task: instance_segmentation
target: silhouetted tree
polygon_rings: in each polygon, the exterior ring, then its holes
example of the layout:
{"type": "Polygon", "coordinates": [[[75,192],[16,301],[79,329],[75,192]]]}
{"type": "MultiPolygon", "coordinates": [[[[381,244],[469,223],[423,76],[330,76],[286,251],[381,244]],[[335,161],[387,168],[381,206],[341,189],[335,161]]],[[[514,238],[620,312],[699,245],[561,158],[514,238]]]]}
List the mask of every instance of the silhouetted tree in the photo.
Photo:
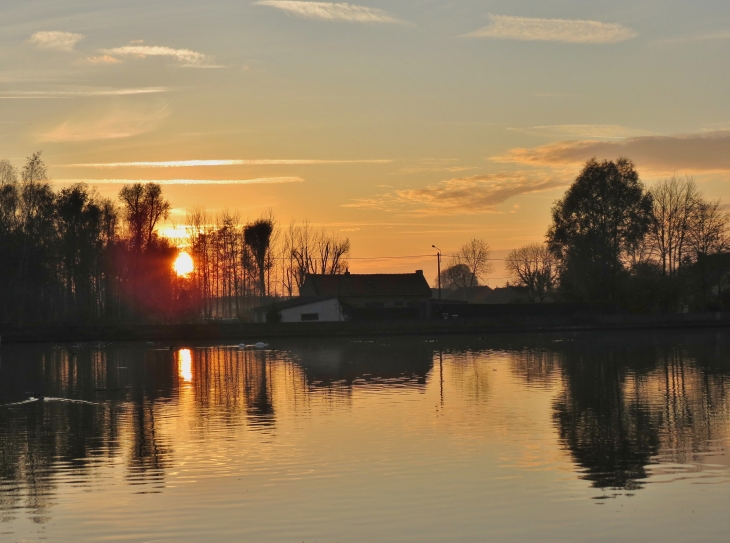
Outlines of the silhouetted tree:
{"type": "Polygon", "coordinates": [[[267,295],[266,282],[266,267],[267,259],[270,248],[271,237],[274,230],[274,223],[273,219],[270,215],[269,217],[260,219],[244,227],[244,238],[245,244],[249,247],[252,252],[258,278],[258,286],[260,295],[262,300],[267,295]]]}
{"type": "MultiPolygon", "coordinates": [[[[451,261],[447,267],[441,271],[441,280],[440,282],[443,289],[450,290],[455,290],[459,288],[466,288],[472,286],[479,286],[478,279],[475,283],[470,268],[465,264],[451,261]]],[[[438,277],[436,282],[438,285],[438,277]]]]}
{"type": "Polygon", "coordinates": [[[161,185],[156,183],[136,184],[126,185],[120,190],[119,198],[122,202],[124,214],[133,249],[138,252],[142,251],[145,247],[151,243],[155,233],[155,227],[160,220],[167,218],[171,207],[170,202],[163,198],[161,185]]]}
{"type": "Polygon", "coordinates": [[[545,244],[534,243],[511,251],[505,261],[505,268],[511,280],[515,285],[525,287],[530,302],[543,302],[548,294],[552,289],[557,278],[557,265],[554,257],[545,244]]]}
{"type": "Polygon", "coordinates": [[[578,301],[616,301],[621,277],[625,271],[624,262],[633,247],[642,242],[649,229],[652,218],[652,198],[644,189],[632,162],[624,157],[614,161],[597,162],[594,158],[588,161],[574,183],[552,209],[552,224],[547,235],[549,247],[560,263],[560,285],[563,295],[570,299],[578,301]]]}

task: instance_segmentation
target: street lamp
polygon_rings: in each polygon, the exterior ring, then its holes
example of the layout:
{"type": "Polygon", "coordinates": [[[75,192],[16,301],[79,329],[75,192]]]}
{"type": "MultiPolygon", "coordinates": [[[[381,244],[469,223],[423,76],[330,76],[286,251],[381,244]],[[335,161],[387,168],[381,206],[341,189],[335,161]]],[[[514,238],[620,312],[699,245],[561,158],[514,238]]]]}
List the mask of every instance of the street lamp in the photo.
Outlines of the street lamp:
{"type": "Polygon", "coordinates": [[[438,299],[441,300],[441,276],[440,272],[441,262],[441,250],[437,247],[434,245],[431,247],[437,249],[438,253],[437,254],[437,262],[438,284],[438,299]]]}

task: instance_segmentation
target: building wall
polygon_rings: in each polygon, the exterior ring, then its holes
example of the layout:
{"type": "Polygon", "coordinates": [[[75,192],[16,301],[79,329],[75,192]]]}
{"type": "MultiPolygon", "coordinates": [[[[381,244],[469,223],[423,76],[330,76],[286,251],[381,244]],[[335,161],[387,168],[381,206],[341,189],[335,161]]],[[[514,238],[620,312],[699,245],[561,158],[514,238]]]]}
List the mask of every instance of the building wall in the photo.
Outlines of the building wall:
{"type": "Polygon", "coordinates": [[[284,309],[280,311],[282,318],[282,322],[302,322],[302,314],[309,315],[317,314],[318,318],[313,322],[331,322],[344,320],[339,301],[335,298],[327,300],[321,301],[284,309]]]}
{"type": "Polygon", "coordinates": [[[342,301],[351,306],[361,308],[375,307],[392,308],[401,308],[412,307],[428,300],[430,298],[418,296],[369,296],[365,297],[343,296],[342,301]]]}

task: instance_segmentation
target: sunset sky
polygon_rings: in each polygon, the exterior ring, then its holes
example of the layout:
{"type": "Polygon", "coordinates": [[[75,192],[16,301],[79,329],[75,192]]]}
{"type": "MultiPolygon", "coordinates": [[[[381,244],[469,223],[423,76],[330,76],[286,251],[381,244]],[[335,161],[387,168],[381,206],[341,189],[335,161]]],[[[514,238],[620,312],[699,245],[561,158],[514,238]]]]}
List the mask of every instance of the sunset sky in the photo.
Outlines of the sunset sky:
{"type": "MultiPolygon", "coordinates": [[[[474,236],[488,240],[499,259],[515,246],[544,239],[551,203],[559,198],[587,158],[630,157],[647,184],[672,173],[693,175],[706,196],[730,201],[730,2],[717,0],[548,1],[404,0],[333,3],[286,0],[232,1],[26,1],[4,6],[0,37],[0,155],[19,166],[34,150],[42,150],[51,178],[60,186],[82,179],[112,197],[124,181],[160,180],[173,206],[172,222],[184,225],[186,210],[201,205],[214,212],[227,208],[253,220],[271,207],[280,225],[305,218],[352,239],[352,272],[425,270],[430,280],[435,274],[436,258],[372,259],[376,257],[433,254],[432,243],[449,253],[474,236]]],[[[488,284],[504,283],[499,265],[488,284]]]]}

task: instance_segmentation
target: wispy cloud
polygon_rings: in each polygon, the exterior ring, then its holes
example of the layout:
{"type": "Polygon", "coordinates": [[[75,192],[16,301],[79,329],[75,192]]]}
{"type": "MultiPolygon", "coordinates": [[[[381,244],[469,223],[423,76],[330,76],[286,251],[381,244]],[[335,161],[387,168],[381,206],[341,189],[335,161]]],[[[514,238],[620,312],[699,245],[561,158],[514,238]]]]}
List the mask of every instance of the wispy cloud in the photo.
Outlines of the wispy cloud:
{"type": "Polygon", "coordinates": [[[163,185],[234,185],[267,184],[298,183],[306,181],[300,177],[266,177],[264,178],[240,179],[165,179],[146,180],[132,179],[57,179],[52,182],[65,185],[79,183],[85,183],[91,185],[122,184],[154,182],[163,185]]]}
{"type": "Polygon", "coordinates": [[[106,55],[141,58],[152,57],[167,57],[172,58],[188,66],[197,66],[202,65],[209,58],[201,53],[187,49],[176,49],[164,46],[153,46],[133,44],[109,49],[103,49],[99,51],[106,55]]]}
{"type": "Polygon", "coordinates": [[[33,99],[56,98],[81,97],[104,96],[124,96],[146,94],[155,94],[168,92],[168,89],[161,87],[145,87],[141,88],[107,89],[81,89],[65,90],[43,91],[11,91],[0,93],[0,99],[33,99]]]}
{"type": "Polygon", "coordinates": [[[491,159],[497,162],[559,167],[580,164],[592,157],[613,159],[619,156],[627,156],[648,173],[659,174],[678,171],[705,173],[730,171],[730,129],[695,134],[671,136],[647,136],[628,138],[618,142],[602,141],[561,141],[533,148],[517,148],[491,159]]]}
{"type": "Polygon", "coordinates": [[[402,168],[396,174],[402,174],[409,175],[418,173],[433,172],[448,172],[453,173],[467,171],[475,169],[477,167],[455,166],[422,166],[418,167],[402,168]]]}
{"type": "Polygon", "coordinates": [[[489,14],[490,24],[483,28],[466,35],[469,37],[518,40],[529,41],[551,41],[569,43],[614,43],[627,40],[636,36],[636,32],[629,28],[619,24],[585,20],[553,19],[530,18],[489,14]]]}
{"type": "Polygon", "coordinates": [[[507,172],[450,179],[419,189],[403,189],[383,194],[371,199],[359,199],[343,207],[378,209],[386,211],[397,211],[437,215],[468,214],[495,211],[497,206],[514,197],[531,193],[540,192],[567,185],[569,181],[564,176],[549,172],[507,172]]]}
{"type": "Polygon", "coordinates": [[[274,7],[296,16],[312,19],[368,23],[398,23],[401,22],[383,10],[346,3],[337,3],[306,1],[285,0],[261,0],[253,3],[259,5],[274,7]]]}
{"type": "Polygon", "coordinates": [[[510,131],[539,136],[557,136],[583,138],[610,139],[620,139],[633,136],[650,135],[649,131],[618,125],[597,125],[575,124],[566,124],[564,125],[549,125],[535,126],[527,128],[509,128],[510,131]]]}
{"type": "Polygon", "coordinates": [[[665,38],[657,40],[652,43],[659,45],[666,45],[679,44],[691,42],[722,41],[730,40],[730,29],[725,30],[680,36],[665,38]]]}
{"type": "Polygon", "coordinates": [[[66,142],[85,141],[101,139],[113,139],[131,137],[149,132],[157,128],[160,124],[170,113],[168,106],[164,106],[154,109],[147,108],[135,109],[123,109],[113,110],[98,118],[76,119],[67,120],[49,132],[41,136],[41,141],[54,142],[66,142]]]}
{"type": "Polygon", "coordinates": [[[29,42],[33,44],[40,49],[52,49],[64,51],[72,51],[76,43],[82,40],[85,36],[81,34],[61,31],[39,31],[30,36],[29,42]]]}
{"type": "Polygon", "coordinates": [[[101,55],[88,57],[83,61],[92,64],[113,64],[120,63],[122,60],[107,54],[101,55]]]}
{"type": "Polygon", "coordinates": [[[345,164],[368,163],[383,164],[393,162],[389,159],[363,160],[328,160],[306,159],[212,159],[210,160],[153,161],[129,162],[99,163],[91,163],[73,164],[61,165],[65,167],[106,168],[119,168],[123,167],[144,168],[204,167],[246,165],[309,165],[332,164],[345,164]]]}

